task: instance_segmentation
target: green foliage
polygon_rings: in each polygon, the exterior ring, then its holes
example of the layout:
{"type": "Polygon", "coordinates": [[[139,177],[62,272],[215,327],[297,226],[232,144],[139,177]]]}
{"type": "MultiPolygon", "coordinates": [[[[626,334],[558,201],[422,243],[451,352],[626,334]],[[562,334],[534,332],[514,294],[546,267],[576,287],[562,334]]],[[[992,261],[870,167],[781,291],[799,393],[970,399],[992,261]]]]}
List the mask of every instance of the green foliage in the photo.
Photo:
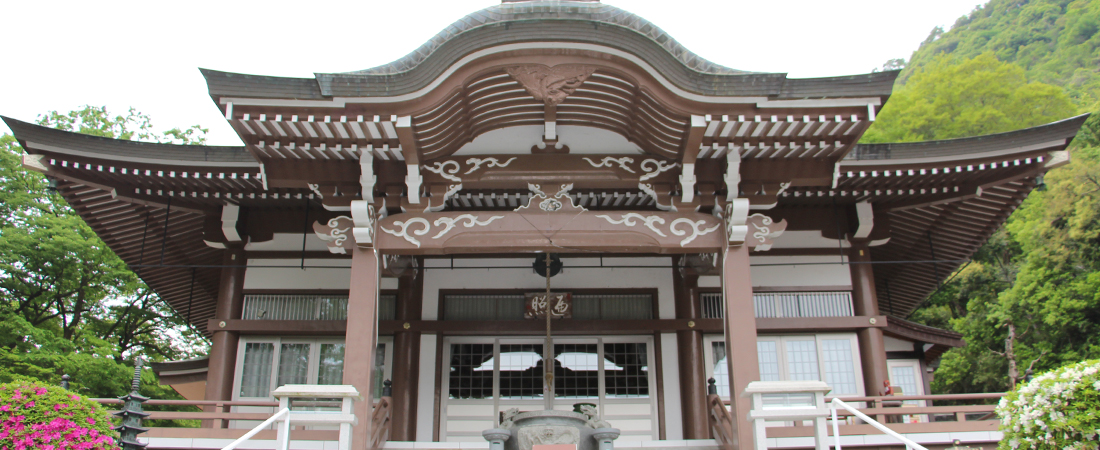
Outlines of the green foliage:
{"type": "Polygon", "coordinates": [[[112,430],[110,415],[98,404],[62,388],[27,382],[17,382],[0,385],[0,422],[3,428],[0,432],[0,448],[9,449],[79,448],[98,449],[117,449],[118,433],[112,430]]]}
{"type": "Polygon", "coordinates": [[[957,61],[943,56],[916,70],[906,84],[895,91],[874,124],[861,139],[861,143],[896,142],[907,142],[955,138],[1003,132],[1052,122],[1074,115],[1076,108],[1059,87],[1037,82],[1029,82],[1022,68],[998,61],[992,54],[986,53],[973,58],[957,61]]]}
{"type": "MultiPolygon", "coordinates": [[[[56,193],[49,190],[46,176],[21,168],[21,149],[15,139],[6,134],[0,138],[0,381],[37,380],[55,386],[63,373],[73,376],[72,390],[94,397],[115,397],[129,392],[132,358],[140,354],[151,361],[193,357],[203,351],[204,339],[142,282],[56,193]]],[[[132,110],[126,115],[112,116],[103,108],[87,107],[65,114],[51,112],[39,119],[40,124],[99,136],[183,141],[187,143],[203,142],[205,131],[195,126],[185,130],[175,129],[159,135],[151,131],[150,118],[132,110]]],[[[173,391],[157,384],[150,375],[141,393],[152,398],[179,398],[173,391]]]]}
{"type": "Polygon", "coordinates": [[[1100,432],[1100,360],[1092,360],[1069,365],[1039,376],[1003,398],[997,408],[997,413],[1001,418],[1001,431],[1005,434],[999,445],[1000,449],[1033,449],[1037,450],[1094,449],[1100,448],[1097,437],[1100,432]]]}
{"type": "MultiPolygon", "coordinates": [[[[1034,191],[984,246],[915,312],[909,319],[962,333],[968,345],[944,353],[932,384],[934,393],[992,392],[1008,390],[1030,370],[1043,371],[1071,362],[1100,357],[1100,270],[1100,190],[1100,115],[1091,117],[1071,145],[1072,162],[1045,175],[1046,191],[1034,191]]],[[[912,141],[963,137],[1014,130],[1051,122],[1079,113],[1100,110],[1100,2],[1081,0],[992,0],[957,21],[949,32],[937,27],[910,58],[887,105],[860,142],[912,141]]]]}
{"type": "Polygon", "coordinates": [[[63,113],[52,111],[39,118],[39,124],[66,131],[111,138],[192,145],[202,145],[206,143],[205,135],[209,130],[196,125],[185,129],[175,128],[158,134],[152,131],[152,121],[150,117],[131,108],[126,115],[113,115],[107,111],[106,106],[98,107],[87,105],[81,109],[63,113]]]}
{"type": "MultiPolygon", "coordinates": [[[[973,58],[991,51],[999,60],[1013,63],[1025,69],[1030,79],[1063,87],[1079,109],[1097,110],[1094,106],[1100,98],[1100,2],[1085,0],[1034,0],[1023,2],[1012,0],[991,0],[968,15],[960,18],[947,33],[937,28],[911,57],[910,68],[916,69],[934,64],[937,59],[945,57],[953,62],[973,58]]],[[[903,84],[909,76],[918,73],[915,71],[901,75],[903,84]]]]}

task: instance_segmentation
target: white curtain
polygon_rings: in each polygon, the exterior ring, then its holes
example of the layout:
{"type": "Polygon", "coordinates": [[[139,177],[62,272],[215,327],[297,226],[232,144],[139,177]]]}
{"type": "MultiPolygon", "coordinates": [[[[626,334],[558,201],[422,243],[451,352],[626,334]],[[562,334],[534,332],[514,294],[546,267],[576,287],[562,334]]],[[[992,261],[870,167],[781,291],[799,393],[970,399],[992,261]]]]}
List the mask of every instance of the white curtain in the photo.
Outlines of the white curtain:
{"type": "Polygon", "coordinates": [[[289,384],[306,384],[309,366],[309,354],[310,344],[304,343],[296,344],[282,344],[280,349],[279,364],[277,374],[277,387],[289,384]]]}
{"type": "Polygon", "coordinates": [[[271,388],[270,381],[272,362],[274,351],[274,343],[246,343],[243,366],[240,397],[269,397],[271,388]]]}

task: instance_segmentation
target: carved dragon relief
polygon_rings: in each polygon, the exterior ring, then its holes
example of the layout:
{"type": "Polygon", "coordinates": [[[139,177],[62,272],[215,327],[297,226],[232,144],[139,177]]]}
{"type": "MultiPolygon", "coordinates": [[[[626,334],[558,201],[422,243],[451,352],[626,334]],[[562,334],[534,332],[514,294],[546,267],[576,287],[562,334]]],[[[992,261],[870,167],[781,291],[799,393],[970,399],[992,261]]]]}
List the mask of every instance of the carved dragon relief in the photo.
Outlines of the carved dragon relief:
{"type": "Polygon", "coordinates": [[[541,101],[548,105],[557,105],[579,88],[582,83],[596,71],[596,67],[592,66],[572,64],[564,64],[551,67],[539,64],[528,64],[509,67],[503,69],[513,78],[529,93],[537,100],[541,101]]]}

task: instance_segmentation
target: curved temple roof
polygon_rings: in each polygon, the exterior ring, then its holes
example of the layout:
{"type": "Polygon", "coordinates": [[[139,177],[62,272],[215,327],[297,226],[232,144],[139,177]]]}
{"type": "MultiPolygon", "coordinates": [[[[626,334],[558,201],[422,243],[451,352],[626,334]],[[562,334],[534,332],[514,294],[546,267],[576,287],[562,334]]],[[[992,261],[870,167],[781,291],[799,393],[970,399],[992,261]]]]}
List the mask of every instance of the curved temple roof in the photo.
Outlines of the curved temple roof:
{"type": "MultiPolygon", "coordinates": [[[[60,193],[124,261],[134,267],[158,264],[162,247],[165,251],[164,264],[176,266],[142,268],[139,275],[175,308],[201,327],[213,316],[219,272],[212,268],[187,269],[193,265],[215,267],[220,253],[203,243],[205,222],[218,219],[218,207],[228,199],[245,206],[270,208],[289,213],[313,193],[307,188],[265,188],[259,166],[242,147],[185,146],[116,140],[50,129],[4,117],[5,121],[30,155],[42,155],[46,173],[61,180],[60,193]]],[[[1035,177],[1060,162],[1050,153],[1065,149],[1088,116],[1084,115],[1046,125],[995,135],[923,143],[858,145],[854,157],[842,161],[836,187],[792,187],[781,195],[779,206],[797,208],[874,201],[876,216],[886,217],[892,230],[888,244],[872,248],[873,259],[888,261],[924,260],[957,261],[968,258],[1007,217],[1035,186],[1035,177]],[[851,166],[857,162],[877,165],[851,166]]],[[[879,264],[874,268],[882,311],[903,317],[959,265],[956,261],[931,264],[879,264]]],[[[321,218],[316,209],[310,216],[321,218]]]]}
{"type": "Polygon", "coordinates": [[[889,96],[897,71],[848,76],[805,79],[788,79],[784,73],[762,73],[732,69],[711,62],[688,50],[666,32],[647,20],[619,8],[594,1],[535,0],[520,2],[506,2],[472,13],[449,26],[411,53],[391,63],[364,70],[342,73],[317,73],[314,79],[248,75],[202,69],[212,97],[320,99],[331,97],[392,97],[413,93],[427,86],[463,59],[491,47],[508,47],[512,50],[529,49],[534,42],[559,44],[545,48],[555,48],[559,51],[616,51],[639,58],[678,87],[692,93],[710,96],[760,96],[785,99],[836,97],[870,97],[889,96]]]}
{"type": "Polygon", "coordinates": [[[410,70],[419,65],[443,45],[462,33],[479,27],[506,22],[535,21],[573,21],[621,27],[645,36],[662,47],[688,67],[698,72],[710,74],[746,74],[750,72],[728,68],[711,62],[698,56],[679,43],[669,34],[644,18],[616,7],[602,4],[598,1],[575,1],[535,0],[531,1],[508,1],[472,13],[456,21],[405,57],[388,64],[350,73],[365,75],[390,75],[410,70]]]}

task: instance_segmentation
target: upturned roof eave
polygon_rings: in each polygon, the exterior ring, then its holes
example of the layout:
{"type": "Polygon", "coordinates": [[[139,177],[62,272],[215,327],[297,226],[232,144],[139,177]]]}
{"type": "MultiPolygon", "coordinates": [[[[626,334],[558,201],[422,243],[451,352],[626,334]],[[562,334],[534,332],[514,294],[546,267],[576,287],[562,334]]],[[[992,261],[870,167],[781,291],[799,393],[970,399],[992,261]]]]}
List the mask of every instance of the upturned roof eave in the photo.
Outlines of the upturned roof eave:
{"type": "Polygon", "coordinates": [[[216,146],[165,144],[125,140],[89,135],[55,129],[25,122],[5,116],[0,116],[23,146],[30,153],[48,152],[101,160],[171,167],[201,167],[250,168],[259,167],[259,164],[243,146],[216,146]]]}
{"type": "Polygon", "coordinates": [[[1090,114],[1087,113],[1043,125],[1000,133],[962,138],[905,143],[856,144],[853,150],[840,164],[841,170],[870,170],[882,166],[912,165],[916,167],[960,163],[969,161],[1029,154],[1068,146],[1090,114]]]}

